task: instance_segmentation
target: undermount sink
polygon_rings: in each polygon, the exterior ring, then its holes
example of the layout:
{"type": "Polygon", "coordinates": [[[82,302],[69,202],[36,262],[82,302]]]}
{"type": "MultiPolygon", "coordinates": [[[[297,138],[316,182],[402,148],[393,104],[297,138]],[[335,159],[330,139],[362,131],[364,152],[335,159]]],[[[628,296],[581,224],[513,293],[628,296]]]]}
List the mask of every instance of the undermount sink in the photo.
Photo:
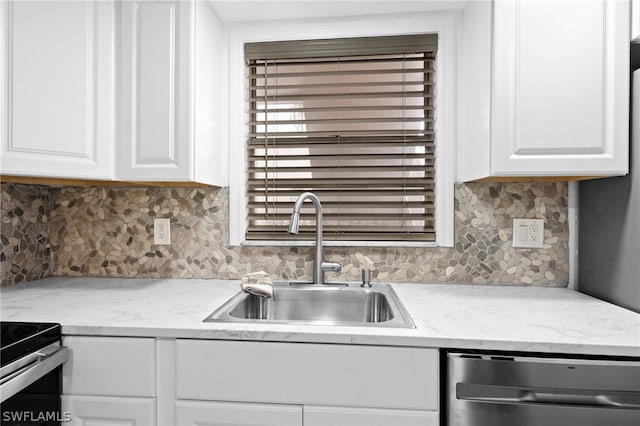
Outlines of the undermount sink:
{"type": "Polygon", "coordinates": [[[203,322],[236,322],[335,325],[381,327],[416,328],[394,291],[389,285],[375,285],[370,288],[363,288],[356,284],[343,284],[319,285],[292,283],[275,283],[273,298],[263,298],[245,293],[241,291],[206,318],[203,322]]]}

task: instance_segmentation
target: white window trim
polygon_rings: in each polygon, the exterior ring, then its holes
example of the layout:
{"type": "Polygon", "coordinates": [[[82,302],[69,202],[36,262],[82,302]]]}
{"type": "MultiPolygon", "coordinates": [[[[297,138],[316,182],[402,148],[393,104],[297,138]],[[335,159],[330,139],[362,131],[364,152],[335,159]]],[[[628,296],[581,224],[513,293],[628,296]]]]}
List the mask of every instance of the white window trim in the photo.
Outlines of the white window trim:
{"type": "Polygon", "coordinates": [[[438,33],[438,55],[436,77],[436,119],[435,123],[436,141],[436,242],[370,241],[325,241],[325,246],[452,247],[454,242],[454,195],[456,131],[456,83],[457,79],[456,58],[456,12],[440,12],[403,15],[368,16],[354,18],[239,24],[229,29],[229,182],[230,192],[229,215],[230,246],[300,246],[313,245],[314,241],[249,241],[245,239],[246,223],[246,138],[248,130],[246,117],[247,99],[244,44],[250,42],[397,35],[423,33],[438,33]]]}

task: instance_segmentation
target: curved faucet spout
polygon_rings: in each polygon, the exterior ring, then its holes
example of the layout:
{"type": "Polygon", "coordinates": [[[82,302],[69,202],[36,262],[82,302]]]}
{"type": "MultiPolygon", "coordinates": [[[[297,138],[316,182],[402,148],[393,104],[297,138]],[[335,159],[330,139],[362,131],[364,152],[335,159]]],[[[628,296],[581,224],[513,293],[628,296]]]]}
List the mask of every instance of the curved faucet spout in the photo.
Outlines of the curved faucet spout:
{"type": "Polygon", "coordinates": [[[322,207],[319,198],[314,194],[310,192],[304,192],[296,200],[288,228],[288,232],[292,234],[298,234],[299,230],[300,212],[303,204],[306,200],[310,200],[314,204],[316,215],[316,224],[315,255],[313,271],[313,284],[324,284],[324,270],[340,271],[340,265],[336,264],[331,264],[323,262],[323,232],[322,207]]]}
{"type": "Polygon", "coordinates": [[[300,211],[304,202],[307,200],[311,200],[314,205],[316,212],[316,234],[322,235],[322,207],[318,197],[314,194],[310,192],[303,192],[297,199],[295,203],[294,208],[292,213],[288,230],[289,234],[298,234],[299,230],[299,223],[300,211]]]}

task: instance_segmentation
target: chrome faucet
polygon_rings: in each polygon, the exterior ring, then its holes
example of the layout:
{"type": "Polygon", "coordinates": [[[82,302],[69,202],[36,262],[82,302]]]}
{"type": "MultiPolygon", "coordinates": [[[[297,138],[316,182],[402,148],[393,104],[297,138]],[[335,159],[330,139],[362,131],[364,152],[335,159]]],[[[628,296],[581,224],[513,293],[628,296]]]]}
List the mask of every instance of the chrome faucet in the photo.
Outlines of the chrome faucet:
{"type": "Polygon", "coordinates": [[[289,234],[298,234],[299,230],[300,211],[305,200],[310,200],[314,205],[316,213],[316,228],[315,255],[313,271],[313,284],[324,285],[324,271],[341,272],[341,266],[339,263],[327,262],[323,262],[323,235],[322,206],[317,196],[310,192],[303,192],[297,199],[292,213],[288,230],[289,234]]]}

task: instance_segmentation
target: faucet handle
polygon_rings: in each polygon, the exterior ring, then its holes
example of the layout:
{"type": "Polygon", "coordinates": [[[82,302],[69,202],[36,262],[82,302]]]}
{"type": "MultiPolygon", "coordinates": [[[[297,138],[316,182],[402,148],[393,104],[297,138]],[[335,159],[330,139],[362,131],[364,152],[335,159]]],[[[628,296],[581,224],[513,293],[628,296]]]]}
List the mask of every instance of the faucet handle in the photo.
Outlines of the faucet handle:
{"type": "Polygon", "coordinates": [[[340,272],[341,270],[341,264],[333,262],[322,262],[321,267],[322,271],[340,272]]]}

